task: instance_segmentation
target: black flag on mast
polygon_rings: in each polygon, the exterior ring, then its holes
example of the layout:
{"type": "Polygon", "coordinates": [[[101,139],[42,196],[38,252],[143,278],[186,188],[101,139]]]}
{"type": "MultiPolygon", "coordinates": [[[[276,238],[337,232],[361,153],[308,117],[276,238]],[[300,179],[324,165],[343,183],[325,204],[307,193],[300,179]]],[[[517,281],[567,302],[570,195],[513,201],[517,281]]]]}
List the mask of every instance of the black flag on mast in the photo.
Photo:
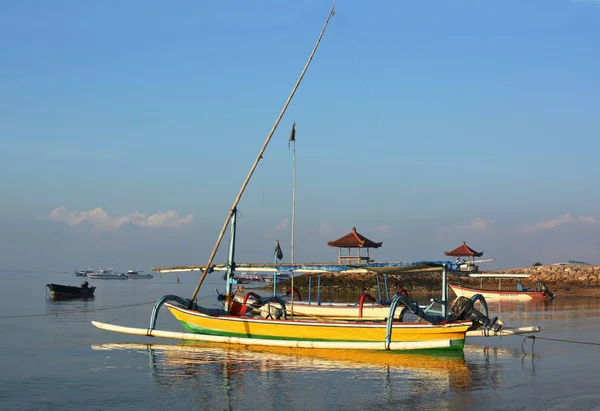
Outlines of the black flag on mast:
{"type": "Polygon", "coordinates": [[[282,260],[283,258],[283,253],[278,240],[277,239],[276,246],[274,252],[274,253],[278,260],[282,260]]]}
{"type": "Polygon", "coordinates": [[[294,121],[292,128],[289,139],[288,144],[288,148],[293,140],[295,143],[295,137],[296,131],[295,127],[295,123],[294,121]]]}

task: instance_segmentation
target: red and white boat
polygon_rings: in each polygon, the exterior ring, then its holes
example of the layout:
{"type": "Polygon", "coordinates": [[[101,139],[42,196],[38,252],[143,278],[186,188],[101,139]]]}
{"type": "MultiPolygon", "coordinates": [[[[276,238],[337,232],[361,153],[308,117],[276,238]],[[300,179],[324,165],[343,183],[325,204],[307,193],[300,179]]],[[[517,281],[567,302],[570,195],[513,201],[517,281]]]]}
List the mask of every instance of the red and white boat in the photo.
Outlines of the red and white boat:
{"type": "Polygon", "coordinates": [[[508,274],[504,275],[498,274],[470,274],[469,277],[482,278],[497,278],[499,281],[499,290],[493,290],[469,287],[457,284],[450,283],[449,286],[458,298],[462,296],[469,298],[476,294],[481,294],[487,301],[492,300],[508,300],[521,301],[544,300],[554,298],[554,294],[549,291],[548,287],[544,286],[538,281],[536,285],[536,290],[532,290],[527,288],[523,288],[515,290],[501,290],[501,280],[504,278],[527,278],[530,274],[508,274]]]}

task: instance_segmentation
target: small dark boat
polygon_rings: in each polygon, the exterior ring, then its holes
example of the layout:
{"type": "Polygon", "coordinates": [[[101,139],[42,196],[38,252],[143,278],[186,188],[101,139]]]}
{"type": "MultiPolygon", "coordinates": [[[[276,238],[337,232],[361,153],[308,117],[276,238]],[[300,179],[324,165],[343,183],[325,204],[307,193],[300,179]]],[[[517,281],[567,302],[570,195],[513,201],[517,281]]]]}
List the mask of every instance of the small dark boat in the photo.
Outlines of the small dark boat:
{"type": "Polygon", "coordinates": [[[53,297],[58,298],[66,298],[89,297],[93,297],[94,292],[96,288],[95,286],[90,287],[88,282],[84,281],[79,287],[77,286],[62,285],[50,283],[46,285],[50,290],[53,297]]]}

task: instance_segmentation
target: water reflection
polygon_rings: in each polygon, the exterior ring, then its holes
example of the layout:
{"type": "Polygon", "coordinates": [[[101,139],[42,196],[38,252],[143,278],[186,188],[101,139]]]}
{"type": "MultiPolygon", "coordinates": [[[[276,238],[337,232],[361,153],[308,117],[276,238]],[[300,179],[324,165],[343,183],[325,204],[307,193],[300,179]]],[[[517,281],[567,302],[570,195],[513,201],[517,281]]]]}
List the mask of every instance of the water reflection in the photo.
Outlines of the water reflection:
{"type": "Polygon", "coordinates": [[[50,298],[46,300],[46,313],[50,322],[87,322],[91,320],[90,316],[95,307],[95,303],[94,298],[69,298],[65,299],[57,298],[50,298]]]}
{"type": "MultiPolygon", "coordinates": [[[[483,387],[487,388],[503,386],[502,373],[505,359],[518,357],[521,353],[517,350],[480,346],[467,346],[464,352],[443,351],[425,354],[399,354],[354,350],[327,350],[239,347],[216,344],[188,343],[183,342],[177,345],[161,344],[111,344],[93,345],[91,349],[99,351],[131,351],[147,355],[152,377],[158,387],[172,391],[193,390],[199,393],[205,392],[207,386],[218,387],[229,405],[237,401],[230,396],[255,395],[258,384],[264,392],[262,406],[281,408],[286,395],[298,395],[285,392],[292,386],[302,385],[317,378],[336,379],[348,390],[349,397],[364,391],[363,383],[375,384],[380,390],[376,400],[381,404],[422,404],[426,397],[429,405],[446,406],[445,400],[438,398],[431,404],[430,393],[465,392],[483,387]]],[[[327,390],[325,385],[310,390],[327,390]]],[[[326,391],[320,394],[315,391],[314,395],[326,395],[326,391]]]]}

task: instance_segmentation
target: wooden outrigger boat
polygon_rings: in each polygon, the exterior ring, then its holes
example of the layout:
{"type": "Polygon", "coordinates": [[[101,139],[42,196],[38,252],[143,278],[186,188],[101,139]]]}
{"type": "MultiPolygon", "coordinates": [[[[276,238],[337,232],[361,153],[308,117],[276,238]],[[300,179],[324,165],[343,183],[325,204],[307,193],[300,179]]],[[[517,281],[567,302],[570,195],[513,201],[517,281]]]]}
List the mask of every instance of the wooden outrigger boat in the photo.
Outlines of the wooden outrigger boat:
{"type": "MultiPolygon", "coordinates": [[[[235,253],[237,206],[248,183],[312,59],[334,10],[332,8],[310,57],[261,149],[230,210],[196,288],[191,298],[187,299],[174,295],[163,296],[155,304],[148,328],[135,328],[92,322],[97,328],[130,334],[262,347],[283,347],[307,349],[345,349],[387,351],[442,349],[462,350],[468,330],[483,329],[486,335],[500,335],[504,333],[503,324],[495,318],[488,318],[486,301],[481,296],[459,299],[450,310],[444,290],[442,300],[438,300],[441,306],[440,311],[424,310],[406,296],[401,294],[394,295],[390,300],[386,319],[370,320],[357,318],[350,320],[339,320],[296,318],[288,316],[286,302],[277,296],[258,299],[250,304],[243,304],[235,300],[235,291],[237,287],[235,253]],[[225,292],[217,297],[223,304],[222,308],[206,308],[198,305],[195,300],[206,276],[213,267],[213,261],[225,232],[229,226],[231,231],[225,278],[225,292]],[[158,312],[164,304],[188,332],[178,332],[156,330],[155,325],[158,312]],[[416,322],[397,321],[396,310],[400,304],[419,318],[416,322]],[[473,306],[478,300],[482,303],[482,313],[473,306]],[[261,314],[253,314],[257,309],[261,314]]],[[[424,264],[430,268],[441,271],[445,280],[448,263],[403,263],[397,267],[368,267],[368,269],[384,272],[389,269],[398,270],[400,266],[407,270],[418,268],[424,264]]]]}
{"type": "Polygon", "coordinates": [[[495,278],[499,280],[499,290],[493,290],[463,286],[463,285],[450,283],[449,286],[456,295],[458,297],[472,298],[473,296],[478,294],[483,296],[487,300],[510,300],[519,301],[548,300],[552,299],[556,296],[549,290],[547,286],[543,285],[538,281],[536,284],[536,290],[532,291],[531,289],[525,288],[514,290],[502,290],[501,283],[502,279],[511,278],[526,278],[530,276],[529,274],[485,274],[470,274],[469,276],[475,278],[495,278]]]}

